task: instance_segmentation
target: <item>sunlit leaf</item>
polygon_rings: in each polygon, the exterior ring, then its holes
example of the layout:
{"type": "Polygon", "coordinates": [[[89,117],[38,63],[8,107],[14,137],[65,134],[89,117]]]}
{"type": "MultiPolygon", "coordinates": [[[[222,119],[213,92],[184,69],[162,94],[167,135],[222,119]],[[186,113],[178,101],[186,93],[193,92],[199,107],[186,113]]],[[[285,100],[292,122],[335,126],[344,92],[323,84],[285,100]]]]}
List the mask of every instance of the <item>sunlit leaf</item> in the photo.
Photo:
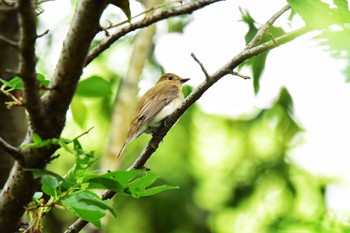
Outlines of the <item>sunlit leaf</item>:
{"type": "Polygon", "coordinates": [[[87,118],[88,116],[88,112],[87,108],[78,96],[74,97],[71,103],[70,108],[74,121],[82,128],[84,128],[86,125],[87,118]]]}
{"type": "Polygon", "coordinates": [[[33,200],[37,201],[43,196],[43,192],[35,192],[33,196],[33,200]]]}
{"type": "Polygon", "coordinates": [[[339,0],[335,2],[337,8],[330,7],[328,4],[320,0],[287,0],[292,9],[300,15],[308,26],[318,29],[325,28],[333,24],[341,24],[345,22],[349,22],[350,15],[347,7],[347,3],[343,1],[339,0]]]}
{"type": "Polygon", "coordinates": [[[105,97],[110,95],[112,91],[111,90],[111,86],[109,82],[102,78],[98,76],[93,76],[79,82],[76,92],[76,95],[87,98],[105,97]]]}

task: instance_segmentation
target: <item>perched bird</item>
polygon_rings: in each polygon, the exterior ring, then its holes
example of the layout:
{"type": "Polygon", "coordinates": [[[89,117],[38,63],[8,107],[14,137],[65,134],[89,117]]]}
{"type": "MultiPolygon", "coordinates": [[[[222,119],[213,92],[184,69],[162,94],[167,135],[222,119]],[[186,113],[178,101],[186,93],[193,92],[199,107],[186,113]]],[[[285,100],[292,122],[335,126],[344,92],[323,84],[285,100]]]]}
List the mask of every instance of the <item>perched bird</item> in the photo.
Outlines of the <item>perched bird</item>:
{"type": "Polygon", "coordinates": [[[132,140],[136,138],[143,133],[154,133],[161,124],[163,120],[167,117],[184,101],[184,97],[182,91],[182,84],[190,79],[184,79],[174,74],[170,73],[167,73],[160,77],[160,78],[155,85],[146,92],[141,98],[137,106],[133,117],[130,124],[128,133],[126,141],[125,141],[121,150],[119,153],[118,157],[122,154],[125,148],[132,140]]]}

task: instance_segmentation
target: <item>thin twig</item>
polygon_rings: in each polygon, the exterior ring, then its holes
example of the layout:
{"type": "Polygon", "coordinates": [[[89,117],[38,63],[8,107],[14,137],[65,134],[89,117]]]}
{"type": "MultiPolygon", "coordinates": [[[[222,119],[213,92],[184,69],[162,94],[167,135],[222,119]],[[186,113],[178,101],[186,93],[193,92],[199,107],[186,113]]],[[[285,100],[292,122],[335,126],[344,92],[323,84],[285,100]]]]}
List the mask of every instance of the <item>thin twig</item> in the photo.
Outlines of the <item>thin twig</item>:
{"type": "Polygon", "coordinates": [[[194,53],[191,53],[191,55],[193,58],[199,65],[205,75],[205,76],[207,80],[211,77],[210,76],[202,63],[202,61],[201,63],[197,57],[196,57],[194,53]]]}
{"type": "Polygon", "coordinates": [[[10,92],[8,91],[1,90],[2,93],[7,96],[11,98],[12,100],[13,101],[8,101],[4,103],[7,104],[11,106],[21,106],[25,105],[22,103],[24,102],[18,99],[20,98],[18,98],[10,92]]]}
{"type": "Polygon", "coordinates": [[[231,70],[230,69],[229,73],[235,76],[245,79],[250,79],[250,77],[239,73],[235,71],[231,70]]]}
{"type": "Polygon", "coordinates": [[[192,13],[194,11],[209,5],[216,2],[223,1],[221,0],[199,0],[183,6],[162,11],[151,16],[146,17],[134,23],[124,26],[104,40],[98,45],[90,51],[87,57],[85,65],[86,66],[94,59],[103,52],[107,49],[116,41],[123,36],[135,30],[146,27],[159,21],[175,16],[192,13]]]}
{"type": "Polygon", "coordinates": [[[89,133],[94,127],[93,125],[92,127],[91,127],[87,130],[74,138],[71,140],[69,141],[73,141],[72,142],[89,133]]]}
{"type": "Polygon", "coordinates": [[[257,45],[261,40],[263,36],[271,25],[284,13],[291,8],[290,7],[289,5],[285,5],[281,10],[276,13],[264,24],[260,27],[258,31],[254,37],[248,44],[245,49],[249,49],[257,45]]]}
{"type": "MultiPolygon", "coordinates": [[[[164,7],[167,6],[171,5],[175,3],[181,3],[184,1],[182,0],[175,0],[172,2],[168,2],[156,5],[149,8],[133,16],[132,16],[130,20],[132,20],[148,13],[164,7]]],[[[128,19],[114,24],[109,21],[107,21],[109,24],[109,26],[105,27],[101,27],[101,30],[105,31],[109,29],[117,27],[127,23],[130,22],[128,19]]]]}
{"type": "Polygon", "coordinates": [[[46,29],[45,31],[37,35],[37,38],[40,38],[49,33],[49,29],[46,29]]]}
{"type": "Polygon", "coordinates": [[[24,156],[19,148],[17,148],[11,145],[7,142],[1,137],[0,138],[0,147],[5,151],[14,159],[20,163],[23,163],[24,161],[24,156]]]}

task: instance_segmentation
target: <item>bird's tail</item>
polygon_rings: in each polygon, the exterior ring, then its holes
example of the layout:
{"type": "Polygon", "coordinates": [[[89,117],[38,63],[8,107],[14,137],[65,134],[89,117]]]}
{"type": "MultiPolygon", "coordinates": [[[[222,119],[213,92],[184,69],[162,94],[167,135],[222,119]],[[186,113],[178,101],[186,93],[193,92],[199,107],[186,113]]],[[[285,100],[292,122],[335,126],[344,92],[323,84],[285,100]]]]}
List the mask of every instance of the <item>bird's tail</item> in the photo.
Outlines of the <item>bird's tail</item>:
{"type": "Polygon", "coordinates": [[[123,145],[119,153],[117,158],[119,158],[122,154],[130,140],[126,140],[123,145]]]}

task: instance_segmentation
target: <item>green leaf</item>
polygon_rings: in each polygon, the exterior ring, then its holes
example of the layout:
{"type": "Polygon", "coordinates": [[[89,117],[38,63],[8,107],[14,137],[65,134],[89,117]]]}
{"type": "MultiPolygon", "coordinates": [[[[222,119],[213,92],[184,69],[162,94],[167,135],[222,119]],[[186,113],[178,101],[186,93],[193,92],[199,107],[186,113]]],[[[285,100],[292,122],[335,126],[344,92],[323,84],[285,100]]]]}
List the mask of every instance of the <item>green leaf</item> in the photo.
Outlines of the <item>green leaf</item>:
{"type": "Polygon", "coordinates": [[[151,196],[159,193],[164,191],[176,189],[180,189],[179,188],[178,186],[165,185],[162,185],[154,187],[147,189],[146,188],[143,192],[139,192],[138,195],[141,196],[151,196]]]}
{"type": "Polygon", "coordinates": [[[326,3],[320,0],[287,0],[292,9],[300,15],[308,26],[317,29],[325,28],[333,24],[341,24],[349,21],[349,12],[347,8],[347,4],[343,1],[339,0],[334,2],[337,8],[331,7],[326,3]]]}
{"type": "Polygon", "coordinates": [[[111,89],[111,85],[109,82],[102,78],[98,76],[93,76],[79,82],[76,92],[76,95],[82,97],[89,98],[104,97],[108,96],[112,93],[111,89]]]}
{"type": "Polygon", "coordinates": [[[44,175],[42,178],[42,191],[46,194],[50,196],[56,196],[57,192],[56,193],[56,189],[59,185],[59,182],[57,178],[56,180],[56,177],[48,175],[44,175]]]}
{"type": "Polygon", "coordinates": [[[38,73],[36,74],[39,82],[42,86],[47,87],[49,86],[50,82],[50,80],[47,80],[43,74],[38,73]]]}
{"type": "Polygon", "coordinates": [[[141,171],[139,170],[133,170],[129,171],[119,171],[109,172],[105,174],[101,175],[92,174],[90,175],[85,176],[83,180],[83,183],[88,183],[90,189],[109,189],[116,192],[124,192],[124,190],[128,187],[128,183],[130,180],[135,178],[141,171]]]}
{"type": "Polygon", "coordinates": [[[94,151],[87,152],[83,150],[83,149],[79,141],[77,139],[73,141],[73,146],[77,157],[76,160],[76,168],[79,169],[86,169],[90,167],[95,163],[94,156],[94,151]]]}
{"type": "Polygon", "coordinates": [[[38,200],[43,196],[43,192],[35,192],[32,199],[36,201],[40,201],[38,200]]]}
{"type": "Polygon", "coordinates": [[[73,167],[67,172],[66,177],[68,179],[75,180],[85,175],[88,171],[87,169],[91,167],[91,166],[95,164],[96,160],[94,157],[94,151],[88,152],[84,151],[78,139],[69,142],[73,142],[73,148],[71,148],[71,146],[66,145],[64,146],[65,150],[75,155],[76,157],[76,161],[73,167]]]}
{"type": "Polygon", "coordinates": [[[87,125],[86,124],[88,113],[88,111],[86,106],[81,100],[79,97],[75,96],[72,101],[70,107],[71,112],[74,120],[81,128],[83,128],[87,125]]]}
{"type": "Polygon", "coordinates": [[[0,82],[7,86],[8,87],[12,89],[23,89],[24,87],[23,82],[20,77],[17,76],[12,79],[8,81],[4,80],[5,79],[0,79],[0,82]]]}
{"type": "Polygon", "coordinates": [[[33,173],[33,178],[38,179],[36,178],[41,178],[42,186],[42,191],[46,194],[50,196],[56,196],[57,194],[57,188],[59,187],[66,190],[73,186],[75,183],[64,178],[58,174],[44,169],[27,169],[26,167],[25,171],[29,171],[33,173]]]}
{"type": "Polygon", "coordinates": [[[148,196],[153,195],[166,190],[174,189],[178,189],[178,187],[174,186],[164,185],[160,186],[148,187],[150,186],[158,179],[158,175],[155,174],[151,172],[144,172],[144,175],[136,179],[130,183],[128,190],[131,195],[136,198],[144,196],[148,196]]]}
{"type": "Polygon", "coordinates": [[[286,112],[291,113],[292,113],[293,109],[293,100],[290,94],[286,88],[284,86],[280,91],[279,98],[276,103],[285,109],[286,112]]]}
{"type": "Polygon", "coordinates": [[[99,198],[99,196],[92,192],[88,191],[80,191],[82,192],[75,193],[66,197],[61,200],[62,205],[68,210],[78,217],[90,222],[97,227],[101,227],[101,223],[100,219],[105,216],[107,209],[115,216],[115,212],[109,205],[111,204],[111,200],[106,200],[104,201],[99,198]]]}

